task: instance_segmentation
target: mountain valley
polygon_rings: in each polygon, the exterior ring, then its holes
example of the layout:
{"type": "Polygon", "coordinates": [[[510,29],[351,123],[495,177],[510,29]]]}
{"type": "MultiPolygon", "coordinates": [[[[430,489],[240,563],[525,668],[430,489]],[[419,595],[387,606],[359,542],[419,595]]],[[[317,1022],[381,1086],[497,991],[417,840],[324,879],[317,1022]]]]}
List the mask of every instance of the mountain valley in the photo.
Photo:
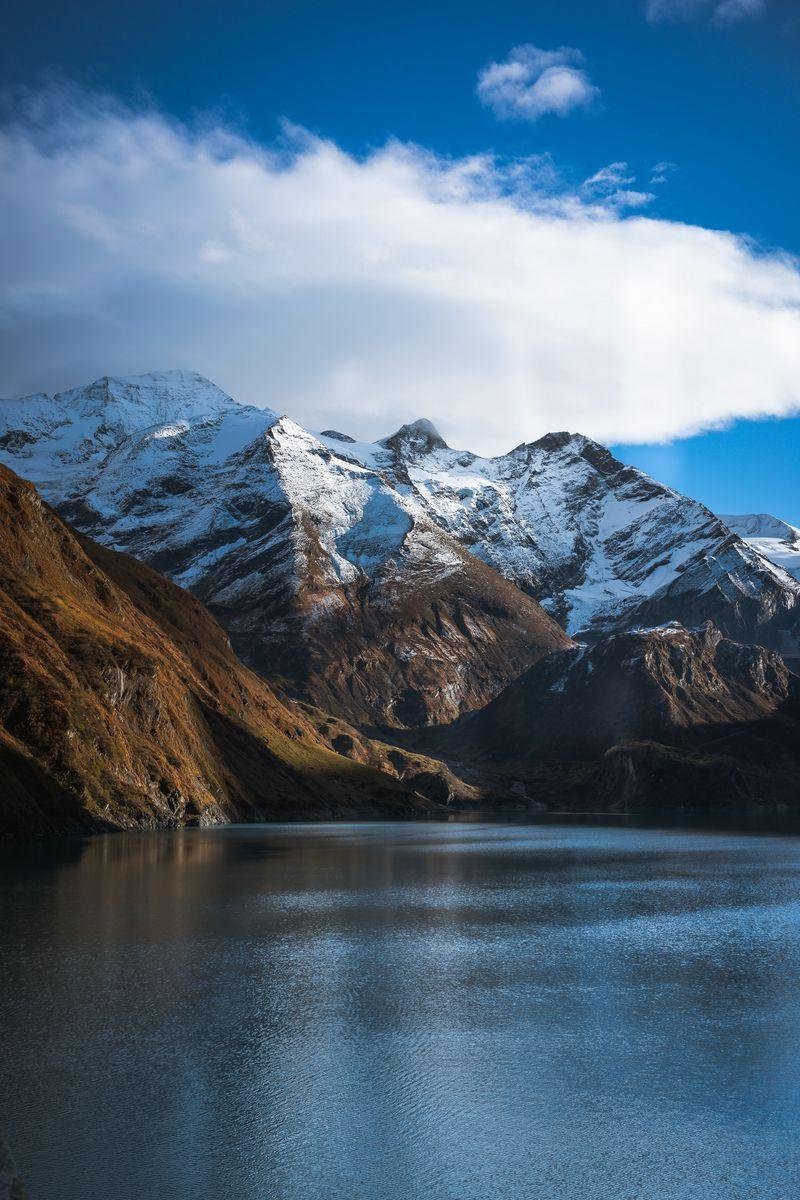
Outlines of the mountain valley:
{"type": "Polygon", "coordinates": [[[175,371],[99,381],[65,393],[0,402],[0,459],[39,489],[47,504],[7,469],[2,474],[5,686],[0,711],[11,826],[44,830],[82,824],[121,826],[273,817],[435,811],[446,807],[601,808],[796,805],[797,691],[791,666],[800,650],[800,533],[774,517],[722,517],[615,459],[604,447],[580,435],[552,433],[492,459],[450,449],[430,421],[415,421],[375,444],[332,430],[315,435],[272,410],[239,404],[199,375],[175,371]]]}

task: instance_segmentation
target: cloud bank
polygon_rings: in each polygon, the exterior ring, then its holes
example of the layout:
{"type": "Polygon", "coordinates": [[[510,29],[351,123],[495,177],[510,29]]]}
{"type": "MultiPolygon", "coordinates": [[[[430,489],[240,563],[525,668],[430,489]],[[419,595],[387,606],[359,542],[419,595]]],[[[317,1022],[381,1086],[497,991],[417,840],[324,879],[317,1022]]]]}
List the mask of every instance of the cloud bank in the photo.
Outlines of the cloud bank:
{"type": "Polygon", "coordinates": [[[374,438],[421,414],[432,418],[455,445],[494,453],[553,429],[579,430],[605,441],[635,442],[674,438],[737,418],[785,414],[800,407],[800,269],[780,254],[766,255],[729,233],[652,219],[596,195],[598,188],[613,196],[630,174],[619,162],[570,192],[546,157],[502,164],[489,157],[452,160],[394,142],[358,160],[331,143],[288,128],[279,146],[265,149],[217,124],[190,129],[152,111],[133,111],[101,98],[73,94],[39,97],[0,131],[0,395],[63,388],[104,375],[184,366],[202,372],[240,399],[288,412],[312,428],[336,427],[374,438]]]}
{"type": "Polygon", "coordinates": [[[582,66],[583,56],[579,50],[568,47],[546,52],[531,43],[514,47],[503,61],[490,63],[478,75],[477,94],[483,105],[491,110],[498,119],[535,122],[547,114],[566,115],[574,109],[588,106],[600,95],[582,66]]]}

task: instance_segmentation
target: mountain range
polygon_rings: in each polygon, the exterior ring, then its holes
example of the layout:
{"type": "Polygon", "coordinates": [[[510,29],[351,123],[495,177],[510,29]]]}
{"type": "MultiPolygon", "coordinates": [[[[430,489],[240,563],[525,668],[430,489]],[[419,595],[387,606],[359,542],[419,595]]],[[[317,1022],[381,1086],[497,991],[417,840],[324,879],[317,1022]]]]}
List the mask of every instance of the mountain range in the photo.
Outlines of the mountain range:
{"type": "Polygon", "coordinates": [[[569,640],[538,604],[468,551],[430,516],[413,494],[394,485],[383,473],[336,454],[289,419],[266,410],[239,405],[203,379],[181,372],[129,380],[106,380],[53,398],[35,397],[5,407],[0,437],[3,459],[36,485],[65,519],[100,542],[128,552],[194,592],[218,616],[243,660],[263,674],[285,680],[300,694],[358,721],[405,725],[447,720],[488,700],[523,667],[569,640]]]}
{"type": "Polygon", "coordinates": [[[426,762],[410,755],[388,772],[335,754],[304,711],[278,698],[267,684],[236,659],[221,628],[195,598],[134,559],[102,547],[70,531],[28,483],[0,465],[0,775],[3,779],[0,829],[10,833],[116,828],[302,816],[328,817],[349,812],[403,815],[430,807],[416,791],[396,780],[403,771],[419,775],[426,762]]]}
{"type": "MultiPolygon", "coordinates": [[[[302,729],[292,740],[328,764],[311,772],[317,780],[349,771],[388,791],[386,803],[415,808],[436,794],[444,803],[514,795],[536,804],[536,772],[544,761],[594,761],[622,742],[645,737],[643,728],[609,725],[608,744],[578,744],[566,731],[575,720],[597,723],[599,698],[633,654],[654,687],[660,646],[683,647],[669,705],[643,706],[660,714],[647,735],[675,744],[677,731],[717,724],[779,723],[796,700],[787,663],[800,653],[800,533],[774,518],[720,516],[617,460],[607,449],[579,434],[553,433],[492,459],[449,448],[429,420],[414,421],[374,444],[334,430],[311,433],[270,409],[239,404],[198,374],[175,372],[106,379],[61,394],[0,401],[0,460],[35,485],[64,534],[125,598],[149,624],[139,640],[164,654],[164,627],[148,605],[160,594],[181,614],[180,654],[189,643],[213,646],[218,668],[237,680],[277,730],[302,729]],[[560,683],[551,677],[557,663],[572,664],[560,683]],[[150,582],[125,588],[137,571],[150,582]],[[687,721],[667,718],[677,704],[687,721]],[[421,789],[399,780],[428,781],[421,789]]],[[[213,783],[197,801],[174,776],[149,770],[139,781],[133,822],[273,815],[291,803],[272,804],[240,782],[213,783]]],[[[52,597],[74,595],[75,552],[40,568],[38,586],[52,597]]],[[[9,518],[1,547],[9,596],[30,554],[13,552],[14,521],[9,518]]],[[[193,694],[209,672],[195,651],[167,692],[193,694]]],[[[96,815],[109,781],[94,792],[84,781],[71,792],[96,815]]],[[[298,812],[321,812],[316,791],[299,802],[298,812]]],[[[25,747],[20,716],[5,733],[25,747]]],[[[98,617],[88,614],[80,644],[87,645],[98,617]]],[[[285,795],[303,793],[302,769],[285,795]]],[[[23,485],[5,472],[6,496],[23,485]]],[[[66,635],[58,624],[45,632],[57,642],[66,635]]],[[[645,701],[629,692],[631,713],[645,701]]],[[[550,767],[545,793],[554,794],[550,767]]]]}
{"type": "MultiPolygon", "coordinates": [[[[557,432],[492,459],[451,450],[426,420],[405,427],[377,446],[340,446],[338,451],[387,474],[400,489],[408,488],[440,527],[538,601],[576,638],[593,640],[607,633],[679,620],[690,626],[711,619],[729,635],[768,644],[794,654],[800,644],[800,585],[758,540],[750,541],[703,506],[618,461],[608,450],[584,436],[557,432]]],[[[331,449],[337,444],[329,437],[323,439],[331,449]]]]}

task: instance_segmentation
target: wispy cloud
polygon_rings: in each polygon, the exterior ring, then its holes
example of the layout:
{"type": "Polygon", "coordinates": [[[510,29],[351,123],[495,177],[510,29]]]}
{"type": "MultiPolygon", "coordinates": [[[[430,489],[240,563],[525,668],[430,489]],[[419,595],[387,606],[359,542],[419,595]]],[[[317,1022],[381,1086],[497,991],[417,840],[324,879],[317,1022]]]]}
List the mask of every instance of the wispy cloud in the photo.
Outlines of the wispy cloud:
{"type": "Polygon", "coordinates": [[[503,120],[515,119],[533,122],[550,113],[563,116],[577,108],[589,106],[600,94],[582,66],[583,56],[579,50],[567,47],[546,51],[530,43],[514,47],[504,60],[491,63],[478,73],[477,93],[482,104],[503,120]]]}
{"type": "Polygon", "coordinates": [[[717,5],[713,14],[714,21],[721,24],[732,24],[742,20],[762,16],[766,10],[766,0],[722,0],[717,5]]]}
{"type": "Polygon", "coordinates": [[[645,7],[647,19],[654,23],[665,21],[686,20],[698,15],[708,15],[714,24],[729,25],[748,19],[762,16],[766,10],[766,0],[647,0],[645,7]]]}
{"type": "Polygon", "coordinates": [[[501,163],[487,154],[452,160],[396,141],[360,159],[299,129],[288,129],[278,148],[258,144],[211,123],[192,129],[150,110],[131,110],[103,98],[61,93],[38,99],[0,129],[0,395],[70,386],[101,375],[184,366],[208,375],[240,399],[285,410],[312,428],[338,427],[375,437],[422,412],[441,423],[453,443],[496,452],[554,428],[573,428],[607,441],[635,442],[671,438],[741,417],[785,414],[800,409],[800,267],[786,255],[758,253],[750,242],[728,233],[643,216],[612,197],[635,189],[632,171],[621,161],[608,165],[577,188],[567,189],[547,156],[501,163]]]}
{"type": "Polygon", "coordinates": [[[629,171],[628,162],[611,162],[583,182],[580,189],[581,195],[586,198],[619,208],[636,208],[649,204],[655,197],[654,193],[640,190],[633,187],[636,182],[636,176],[629,171]]]}
{"type": "Polygon", "coordinates": [[[669,161],[663,161],[654,164],[651,169],[649,182],[651,186],[660,185],[668,182],[670,177],[677,169],[677,164],[669,161]]]}

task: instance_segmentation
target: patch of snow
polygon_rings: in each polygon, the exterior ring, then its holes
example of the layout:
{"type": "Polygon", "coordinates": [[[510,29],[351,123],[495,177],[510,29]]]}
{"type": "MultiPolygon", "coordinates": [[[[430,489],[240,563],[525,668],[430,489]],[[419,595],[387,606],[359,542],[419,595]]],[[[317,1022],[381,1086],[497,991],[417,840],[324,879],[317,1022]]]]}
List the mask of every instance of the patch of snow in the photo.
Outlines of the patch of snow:
{"type": "Polygon", "coordinates": [[[786,573],[796,581],[800,581],[800,529],[769,514],[747,514],[736,516],[727,515],[720,518],[735,532],[747,541],[748,545],[760,555],[786,573]]]}

